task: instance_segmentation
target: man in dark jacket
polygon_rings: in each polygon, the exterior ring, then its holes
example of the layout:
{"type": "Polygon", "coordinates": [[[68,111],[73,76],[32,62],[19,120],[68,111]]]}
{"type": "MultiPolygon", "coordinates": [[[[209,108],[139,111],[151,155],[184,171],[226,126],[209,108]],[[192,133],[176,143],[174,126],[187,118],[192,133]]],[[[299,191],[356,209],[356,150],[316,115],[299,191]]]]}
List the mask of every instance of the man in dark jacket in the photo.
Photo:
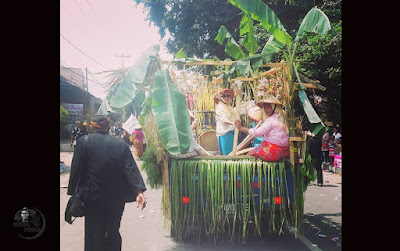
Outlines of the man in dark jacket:
{"type": "Polygon", "coordinates": [[[313,134],[312,133],[308,133],[308,137],[309,135],[310,137],[307,141],[307,147],[312,159],[312,162],[317,172],[317,182],[318,186],[322,186],[323,184],[323,177],[321,165],[322,165],[322,140],[318,138],[313,134]]]}
{"type": "Polygon", "coordinates": [[[91,124],[96,133],[83,136],[77,141],[71,165],[71,170],[67,194],[73,196],[80,177],[78,192],[82,194],[81,196],[85,206],[85,251],[108,251],[121,250],[122,240],[119,231],[121,218],[126,202],[130,202],[137,201],[137,207],[141,206],[142,211],[146,205],[146,201],[143,193],[146,189],[143,179],[130,150],[129,147],[122,139],[116,138],[108,134],[110,126],[109,119],[103,116],[96,119],[91,124]]]}

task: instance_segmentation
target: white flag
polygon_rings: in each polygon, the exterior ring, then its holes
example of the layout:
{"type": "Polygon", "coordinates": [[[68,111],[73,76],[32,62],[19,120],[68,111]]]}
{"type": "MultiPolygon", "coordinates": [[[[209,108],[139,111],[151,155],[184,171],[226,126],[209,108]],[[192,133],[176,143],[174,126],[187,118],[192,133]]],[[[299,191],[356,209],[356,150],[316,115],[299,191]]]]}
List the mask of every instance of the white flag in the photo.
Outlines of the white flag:
{"type": "Polygon", "coordinates": [[[122,128],[128,132],[131,135],[134,130],[136,125],[140,124],[139,123],[135,116],[134,117],[132,113],[131,115],[128,119],[123,125],[122,128]]]}

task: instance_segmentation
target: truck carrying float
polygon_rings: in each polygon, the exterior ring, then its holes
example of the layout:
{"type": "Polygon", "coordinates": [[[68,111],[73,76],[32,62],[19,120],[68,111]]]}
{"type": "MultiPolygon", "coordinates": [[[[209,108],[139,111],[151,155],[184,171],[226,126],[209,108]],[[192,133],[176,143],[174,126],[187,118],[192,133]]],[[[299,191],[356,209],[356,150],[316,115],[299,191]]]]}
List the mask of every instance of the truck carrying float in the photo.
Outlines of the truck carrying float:
{"type": "MultiPolygon", "coordinates": [[[[235,61],[227,60],[203,60],[188,58],[181,50],[172,61],[163,61],[159,56],[159,45],[153,46],[143,53],[130,69],[115,81],[97,114],[107,114],[123,110],[138,118],[146,136],[147,146],[142,158],[142,170],[146,172],[148,177],[147,184],[154,188],[163,188],[162,203],[166,226],[171,229],[171,235],[178,240],[212,238],[215,242],[224,239],[233,241],[273,233],[280,234],[287,230],[297,235],[302,232],[304,208],[304,193],[310,181],[315,180],[315,171],[306,147],[306,130],[316,135],[321,132],[325,126],[313,108],[305,93],[306,89],[325,90],[317,81],[313,81],[299,73],[294,62],[297,39],[293,43],[283,41],[278,33],[273,34],[261,53],[239,58],[235,61]],[[258,121],[248,116],[250,109],[266,95],[273,95],[280,98],[283,105],[283,112],[289,131],[290,157],[278,161],[264,161],[256,157],[244,155],[252,149],[254,138],[235,132],[233,151],[228,155],[219,155],[215,129],[215,104],[212,99],[216,93],[227,88],[242,91],[231,100],[237,110],[237,119],[248,128],[258,126],[266,117],[262,114],[258,121]],[[199,127],[195,134],[197,141],[206,154],[205,156],[192,156],[177,159],[171,156],[184,154],[188,151],[192,132],[190,125],[190,114],[199,122],[199,127]],[[280,62],[269,62],[274,55],[287,44],[288,49],[285,59],[280,62]]],[[[221,43],[228,38],[226,50],[228,54],[232,51],[232,37],[222,26],[216,39],[221,43]]],[[[302,31],[314,31],[312,26],[306,25],[308,21],[307,16],[320,14],[320,10],[314,8],[306,15],[302,31]]],[[[245,4],[239,8],[249,13],[245,4]]],[[[262,20],[259,14],[256,20],[262,20]]]]}

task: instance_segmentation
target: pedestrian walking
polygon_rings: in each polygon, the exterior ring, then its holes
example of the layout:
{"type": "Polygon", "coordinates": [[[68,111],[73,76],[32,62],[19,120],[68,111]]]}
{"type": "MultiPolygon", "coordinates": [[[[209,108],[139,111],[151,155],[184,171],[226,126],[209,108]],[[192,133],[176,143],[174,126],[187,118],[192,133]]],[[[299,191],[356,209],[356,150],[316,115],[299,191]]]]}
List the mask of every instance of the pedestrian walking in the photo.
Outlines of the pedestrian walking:
{"type": "Polygon", "coordinates": [[[323,184],[323,175],[321,166],[322,164],[322,160],[321,156],[322,152],[321,147],[322,149],[322,140],[318,138],[313,134],[310,132],[306,133],[309,137],[307,143],[307,147],[312,159],[312,163],[314,166],[317,172],[317,182],[318,186],[322,186],[323,184]]]}
{"type": "Polygon", "coordinates": [[[85,126],[84,128],[82,121],[80,120],[76,120],[75,122],[75,126],[71,133],[70,144],[71,147],[76,145],[76,142],[81,136],[89,134],[88,133],[85,126]]]}
{"type": "Polygon", "coordinates": [[[322,142],[322,160],[325,165],[326,162],[329,166],[330,163],[329,156],[329,141],[330,139],[329,128],[327,127],[324,134],[323,133],[322,142]]]}
{"type": "Polygon", "coordinates": [[[119,123],[118,121],[114,127],[113,126],[112,132],[113,136],[118,137],[116,138],[121,138],[123,133],[122,123],[123,124],[120,120],[119,123]]]}
{"type": "Polygon", "coordinates": [[[123,128],[122,137],[123,141],[131,147],[133,144],[134,143],[130,141],[130,134],[124,129],[123,128]]]}
{"type": "Polygon", "coordinates": [[[143,179],[130,150],[128,145],[121,139],[109,135],[110,123],[108,118],[103,116],[97,118],[90,123],[95,133],[83,136],[77,142],[71,165],[71,170],[68,188],[67,195],[73,195],[79,179],[80,180],[78,189],[85,207],[85,216],[84,251],[110,251],[121,250],[122,239],[119,231],[121,218],[125,207],[125,203],[137,201],[137,207],[145,208],[146,204],[146,199],[143,193],[146,189],[143,179]]]}
{"type": "Polygon", "coordinates": [[[140,124],[137,124],[134,128],[134,130],[130,138],[130,141],[133,143],[135,151],[134,153],[136,158],[136,160],[140,160],[143,154],[143,146],[144,134],[142,128],[140,124]]]}
{"type": "Polygon", "coordinates": [[[336,145],[335,143],[336,141],[333,135],[332,135],[328,144],[329,150],[329,155],[330,163],[330,167],[332,164],[332,167],[334,163],[335,149],[336,145]]]}

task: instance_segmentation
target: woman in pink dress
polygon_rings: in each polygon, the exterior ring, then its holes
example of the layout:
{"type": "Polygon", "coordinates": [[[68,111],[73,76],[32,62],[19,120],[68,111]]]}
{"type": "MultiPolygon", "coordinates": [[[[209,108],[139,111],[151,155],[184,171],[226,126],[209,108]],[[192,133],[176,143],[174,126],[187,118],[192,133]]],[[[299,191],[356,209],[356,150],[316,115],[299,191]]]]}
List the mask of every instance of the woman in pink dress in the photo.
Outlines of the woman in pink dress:
{"type": "Polygon", "coordinates": [[[284,158],[289,158],[289,132],[287,127],[282,116],[277,112],[278,108],[280,111],[282,107],[282,103],[272,95],[268,95],[265,99],[257,103],[257,106],[263,108],[267,117],[261,125],[261,126],[256,129],[243,127],[239,121],[235,121],[235,126],[241,131],[252,136],[257,137],[264,136],[264,138],[260,145],[250,151],[247,155],[254,156],[266,161],[278,161],[284,158]]]}
{"type": "Polygon", "coordinates": [[[135,159],[139,161],[143,154],[143,146],[144,134],[141,126],[138,124],[139,125],[135,126],[134,130],[132,133],[132,138],[135,140],[133,140],[135,152],[134,153],[136,158],[135,159]]]}

